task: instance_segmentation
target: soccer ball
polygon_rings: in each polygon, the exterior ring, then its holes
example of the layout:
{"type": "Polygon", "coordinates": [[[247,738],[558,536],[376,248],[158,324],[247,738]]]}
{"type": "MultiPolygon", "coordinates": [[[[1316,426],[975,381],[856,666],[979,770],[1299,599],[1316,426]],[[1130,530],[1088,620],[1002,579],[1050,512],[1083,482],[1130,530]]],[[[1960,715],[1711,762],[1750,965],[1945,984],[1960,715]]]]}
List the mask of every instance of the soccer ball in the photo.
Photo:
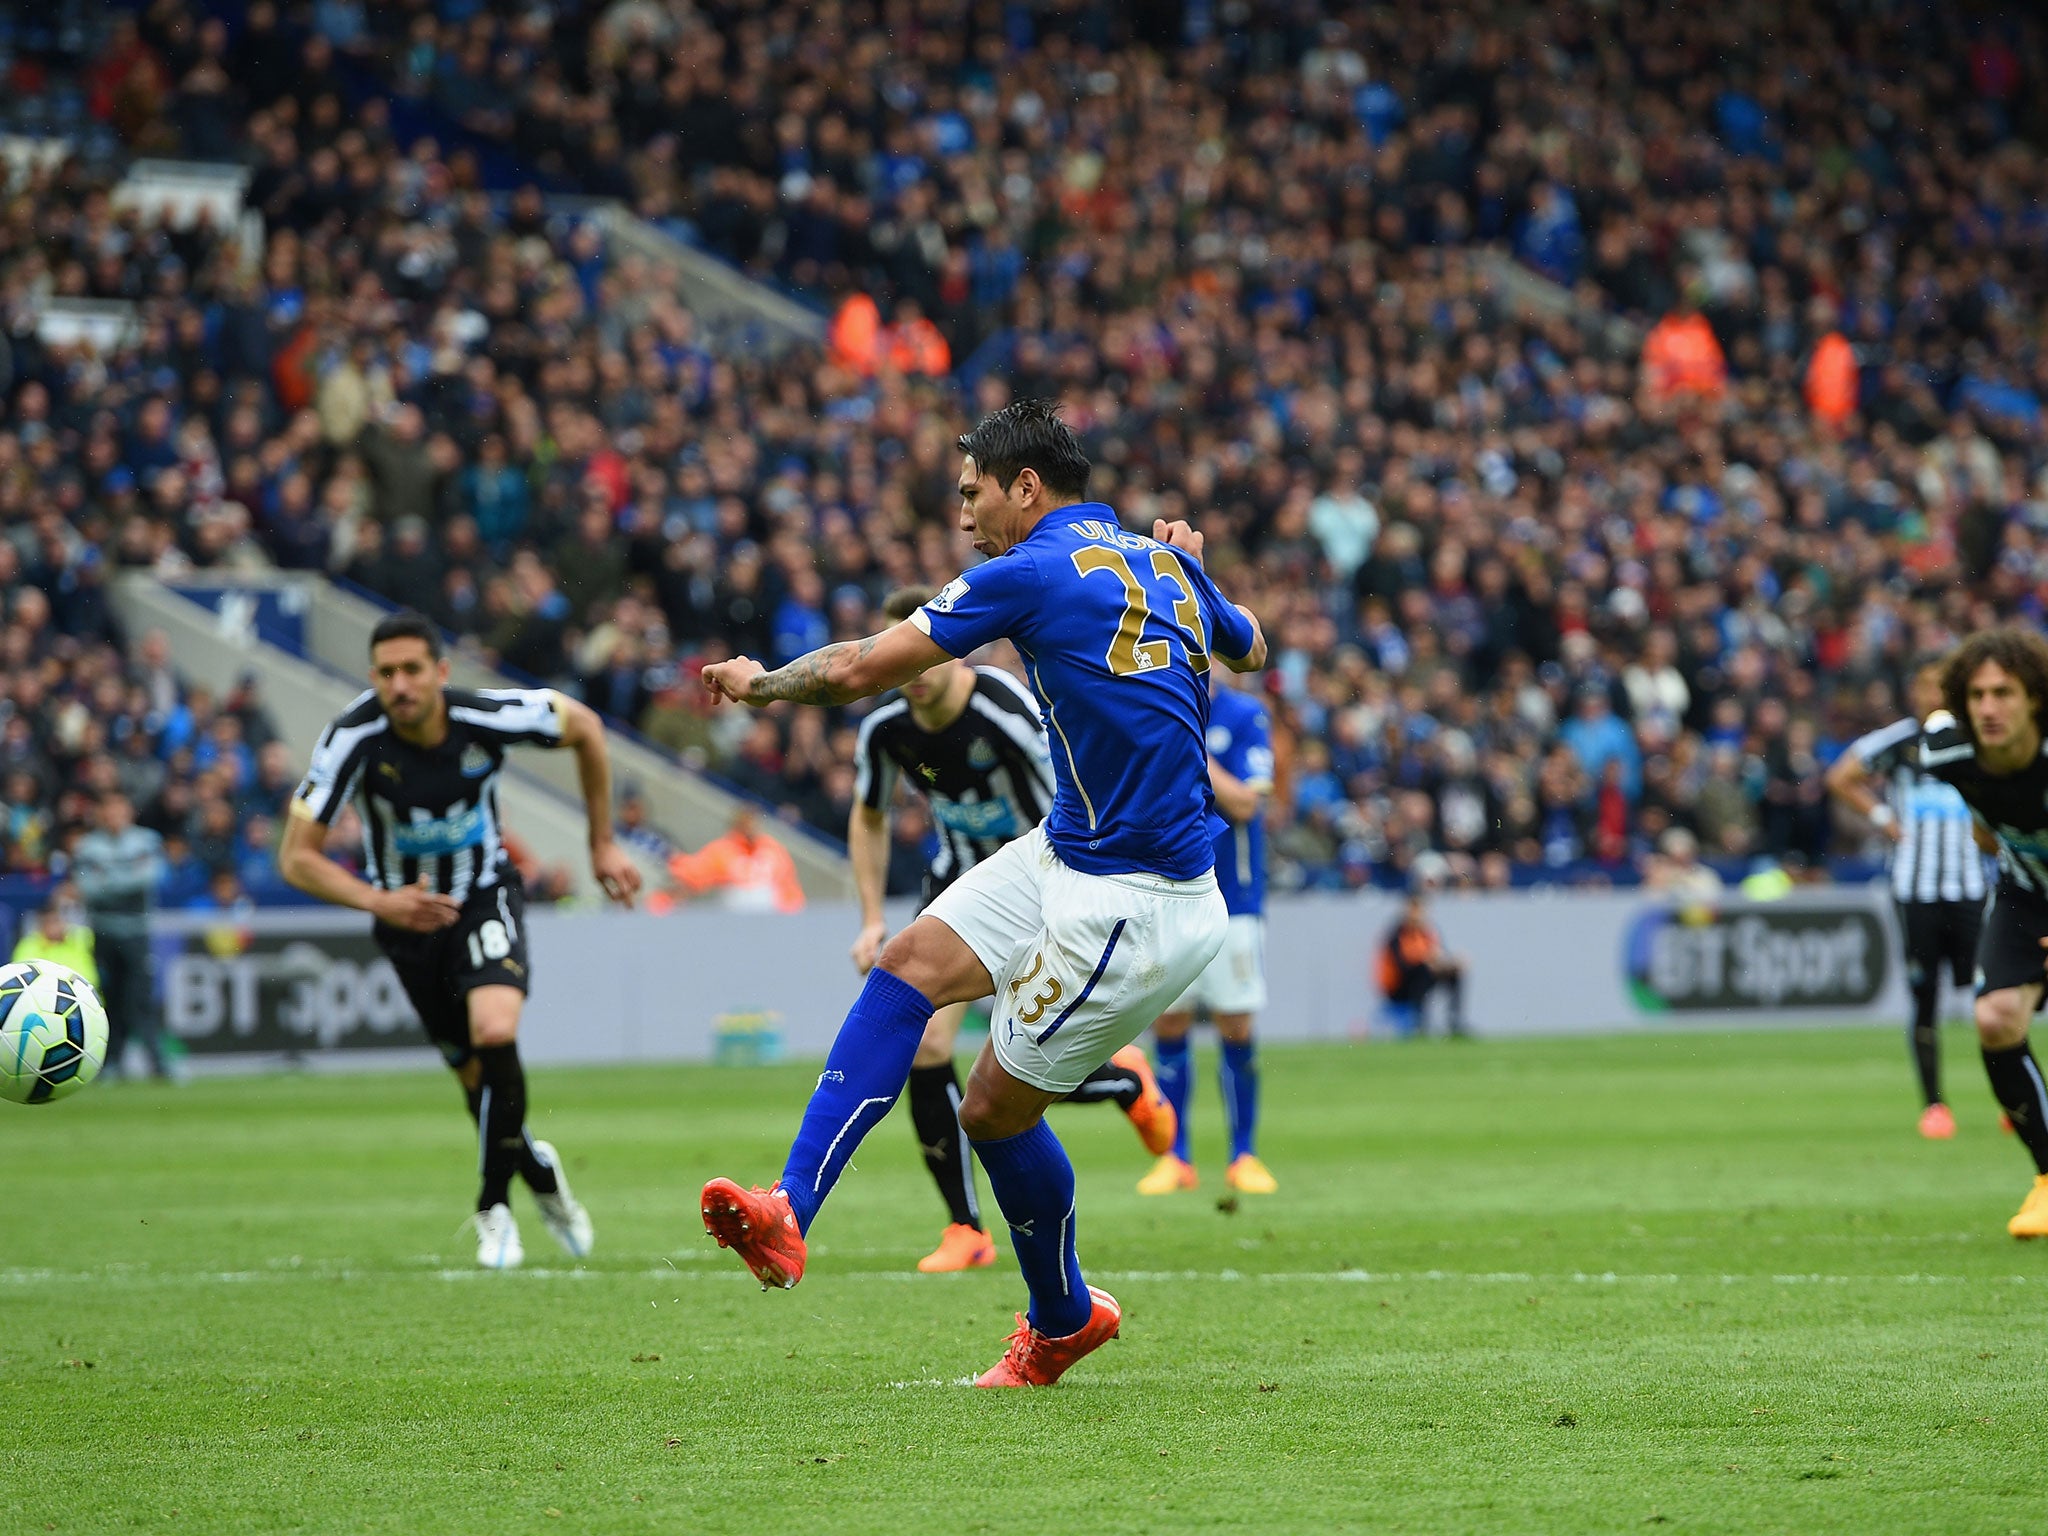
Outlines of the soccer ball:
{"type": "Polygon", "coordinates": [[[33,960],[0,967],[0,1099],[31,1105],[47,1103],[70,1096],[87,1086],[101,1071],[109,1041],[106,1011],[93,987],[75,971],[51,961],[33,960]]]}

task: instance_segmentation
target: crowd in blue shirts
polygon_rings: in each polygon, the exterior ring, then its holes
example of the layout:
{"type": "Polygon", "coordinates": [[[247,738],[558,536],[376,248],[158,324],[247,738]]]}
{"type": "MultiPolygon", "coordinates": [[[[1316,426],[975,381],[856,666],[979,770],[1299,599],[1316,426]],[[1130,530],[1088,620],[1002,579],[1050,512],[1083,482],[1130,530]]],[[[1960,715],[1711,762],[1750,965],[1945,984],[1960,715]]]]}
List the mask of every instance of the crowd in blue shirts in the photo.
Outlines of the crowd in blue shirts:
{"type": "Polygon", "coordinates": [[[276,871],[274,850],[298,775],[297,750],[279,739],[253,678],[223,696],[189,686],[177,676],[162,634],[153,631],[124,652],[114,627],[62,631],[52,624],[47,605],[16,593],[0,638],[8,666],[0,675],[0,889],[8,906],[29,906],[49,884],[69,877],[76,840],[98,822],[100,799],[113,792],[127,797],[138,822],[163,838],[163,874],[154,899],[164,907],[223,910],[293,898],[276,871]]]}
{"type": "Polygon", "coordinates": [[[1820,871],[1870,849],[1827,811],[1817,774],[1841,744],[1899,708],[1902,670],[1994,616],[2041,617],[2048,588],[2043,276],[2048,240],[2044,27],[2026,15],[1916,7],[1551,8],[1300,7],[893,0],[875,4],[270,5],[162,0],[102,28],[80,70],[118,81],[99,129],[130,151],[196,146],[244,158],[268,233],[262,263],[245,271],[221,231],[140,228],[104,202],[116,166],[77,162],[18,183],[0,225],[0,298],[11,348],[0,442],[0,557],[61,614],[94,609],[111,566],[309,565],[428,611],[482,653],[573,689],[679,754],[822,830],[844,828],[853,720],[814,712],[712,717],[692,681],[695,662],[740,650],[772,660],[866,629],[889,586],[947,578],[972,557],[949,531],[954,434],[1015,391],[1057,396],[1099,467],[1090,493],[1133,520],[1196,515],[1224,589],[1257,607],[1273,645],[1275,878],[1336,886],[1409,880],[1418,865],[1471,882],[1637,879],[1676,830],[1733,874],[1759,858],[1820,871]],[[828,302],[858,291],[931,317],[959,366],[942,380],[714,353],[685,309],[590,225],[550,209],[540,187],[607,194],[767,280],[828,302]],[[1636,366],[1641,332],[1680,305],[1704,314],[1726,358],[1726,392],[1703,401],[1651,399],[1636,366]],[[21,320],[43,292],[136,300],[141,339],[100,363],[40,348],[21,320]],[[1855,412],[1839,427],[1815,419],[1801,384],[1825,335],[1853,346],[1855,412]]]}

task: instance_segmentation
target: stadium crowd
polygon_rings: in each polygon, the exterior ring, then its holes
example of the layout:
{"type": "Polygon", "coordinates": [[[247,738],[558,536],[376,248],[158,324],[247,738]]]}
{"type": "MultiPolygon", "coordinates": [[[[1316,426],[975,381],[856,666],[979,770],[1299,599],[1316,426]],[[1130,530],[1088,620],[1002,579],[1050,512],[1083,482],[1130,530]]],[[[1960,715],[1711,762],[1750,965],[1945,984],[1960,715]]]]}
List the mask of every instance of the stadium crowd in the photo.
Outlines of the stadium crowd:
{"type": "MultiPolygon", "coordinates": [[[[853,714],[710,712],[694,668],[738,650],[773,660],[868,630],[887,588],[948,577],[972,558],[950,526],[954,434],[1013,391],[1059,397],[1099,466],[1092,492],[1143,529],[1157,516],[1195,516],[1221,582],[1265,621],[1280,770],[1272,845],[1281,882],[1620,880],[1866,852],[1863,829],[1835,825],[1818,772],[1854,734],[1896,716],[1902,670],[1997,615],[2039,616],[2048,590],[2045,28],[2027,17],[1909,6],[1507,7],[996,4],[981,0],[494,7],[454,0],[226,8],[163,0],[111,21],[86,71],[93,111],[134,149],[245,159],[267,243],[253,263],[225,230],[143,228],[111,207],[107,175],[75,161],[16,180],[0,223],[0,302],[13,355],[0,440],[0,559],[19,562],[10,611],[98,586],[108,565],[321,567],[437,619],[503,665],[554,682],[793,817],[837,835],[851,803],[853,714]],[[650,271],[547,202],[537,183],[607,196],[831,308],[826,355],[720,357],[650,271]],[[28,319],[42,294],[135,300],[141,340],[106,360],[39,345],[28,319]],[[520,164],[536,183],[493,199],[480,184],[489,163],[520,164]],[[440,132],[401,145],[393,114],[440,132]]],[[[48,734],[29,677],[9,642],[10,733],[48,734]]],[[[58,689],[95,697],[93,629],[58,689]]],[[[61,773],[22,814],[50,816],[61,773]]]]}
{"type": "Polygon", "coordinates": [[[0,645],[5,670],[4,721],[0,730],[0,876],[66,876],[74,839],[103,820],[102,800],[123,796],[139,822],[163,838],[163,874],[155,899],[165,906],[230,911],[283,893],[271,849],[299,770],[294,748],[277,737],[253,678],[223,698],[180,684],[161,633],[149,633],[125,658],[102,623],[81,623],[75,604],[58,620],[38,588],[19,587],[0,645]]]}

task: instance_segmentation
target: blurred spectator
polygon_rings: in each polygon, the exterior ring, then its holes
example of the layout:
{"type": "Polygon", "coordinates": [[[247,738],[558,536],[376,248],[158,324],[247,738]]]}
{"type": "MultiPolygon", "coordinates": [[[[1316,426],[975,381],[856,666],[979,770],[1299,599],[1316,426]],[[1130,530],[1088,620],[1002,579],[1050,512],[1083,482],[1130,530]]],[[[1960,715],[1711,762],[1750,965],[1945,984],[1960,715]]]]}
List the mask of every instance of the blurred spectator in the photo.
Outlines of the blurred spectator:
{"type": "Polygon", "coordinates": [[[1429,998],[1440,992],[1446,997],[1446,1030],[1453,1038],[1466,1034],[1463,999],[1464,959],[1449,953],[1428,916],[1426,899],[1419,892],[1406,899],[1402,916],[1382,940],[1378,964],[1378,984],[1386,1001],[1387,1015],[1400,1037],[1411,1038],[1426,1032],[1426,1009],[1429,998]]]}
{"type": "Polygon", "coordinates": [[[1698,839],[1684,828],[1674,827],[1666,831],[1658,845],[1657,855],[1649,863],[1644,884],[1650,889],[1668,894],[1683,904],[1709,903],[1719,898],[1724,889],[1724,881],[1714,869],[1700,860],[1698,839]]]}
{"type": "Polygon", "coordinates": [[[921,894],[925,874],[929,867],[934,831],[922,797],[906,795],[899,800],[891,819],[891,840],[885,890],[888,896],[921,894]]]}
{"type": "Polygon", "coordinates": [[[572,899],[575,889],[574,880],[565,865],[544,863],[517,833],[507,829],[504,838],[506,852],[521,876],[530,904],[549,905],[564,903],[572,899]]]}
{"type": "Polygon", "coordinates": [[[648,823],[645,799],[636,786],[627,785],[619,796],[615,833],[620,842],[666,864],[675,851],[667,839],[648,823]]]}
{"type": "Polygon", "coordinates": [[[164,874],[163,841],[154,831],[136,825],[133,806],[117,788],[100,795],[96,828],[79,839],[75,853],[75,878],[95,940],[95,954],[110,1025],[106,1073],[118,1078],[125,1070],[126,1046],[132,1041],[145,1051],[154,1075],[165,1079],[174,1076],[174,1057],[165,1044],[157,1000],[154,957],[149,937],[149,916],[164,874]]]}
{"type": "Polygon", "coordinates": [[[1610,765],[1618,771],[1617,787],[1630,804],[1639,797],[1641,786],[1641,761],[1635,735],[1613,712],[1607,688],[1588,684],[1580,689],[1573,717],[1562,726],[1560,734],[1563,743],[1572,750],[1588,784],[1598,785],[1605,782],[1610,765]]]}
{"type": "Polygon", "coordinates": [[[1727,388],[1727,367],[1723,350],[1710,322],[1698,309],[1690,289],[1682,296],[1680,305],[1658,322],[1645,341],[1642,360],[1644,389],[1650,403],[1658,406],[1689,399],[1696,405],[1710,406],[1719,402],[1727,388]]]}
{"type": "Polygon", "coordinates": [[[95,957],[95,936],[78,907],[75,892],[63,886],[55,888],[35,914],[34,922],[20,935],[10,959],[15,963],[38,959],[54,962],[75,971],[97,990],[101,984],[95,957]]]}
{"type": "Polygon", "coordinates": [[[1859,370],[1853,346],[1839,331],[1829,331],[1816,345],[1808,365],[1804,382],[1805,399],[1816,420],[1837,432],[1846,426],[1857,407],[1860,388],[1859,370]]]}
{"type": "Polygon", "coordinates": [[[9,622],[0,738],[9,868],[45,871],[79,823],[60,803],[78,773],[165,774],[144,819],[189,836],[233,787],[191,759],[225,746],[155,672],[142,749],[43,725],[50,696],[88,715],[110,569],[233,569],[254,561],[354,574],[389,598],[424,602],[475,649],[571,687],[683,757],[814,823],[834,803],[842,739],[863,710],[713,717],[693,684],[698,661],[859,635],[891,583],[947,579],[974,558],[950,528],[953,434],[1015,391],[1057,397],[1099,466],[1092,490],[1132,522],[1196,515],[1219,577],[1274,637],[1275,885],[1403,887],[1423,854],[1447,853],[1449,880],[1634,880],[1677,826],[1728,874],[1762,850],[1816,867],[1836,851],[1795,775],[1884,718],[1907,660],[1999,617],[2048,615],[2048,448],[2040,351],[2048,40],[2038,16],[2010,15],[1995,49],[1969,13],[1856,5],[1582,12],[1339,7],[1309,26],[1273,7],[1161,52],[1117,9],[1091,11],[1081,37],[1039,9],[929,0],[911,49],[828,8],[520,7],[254,4],[231,34],[178,0],[91,18],[94,111],[128,147],[240,156],[267,234],[253,269],[229,227],[164,228],[111,204],[119,166],[81,161],[20,173],[0,207],[0,311],[12,361],[0,424],[0,576],[9,622]],[[531,185],[486,197],[484,162],[558,185],[616,192],[653,222],[837,310],[826,350],[726,352],[646,263],[531,185]],[[31,313],[45,294],[136,303],[138,339],[102,358],[38,341],[31,313]],[[429,136],[401,151],[377,79],[429,136]]]}
{"type": "Polygon", "coordinates": [[[728,832],[694,852],[678,852],[669,859],[670,901],[718,893],[723,904],[733,911],[797,913],[805,904],[793,861],[784,845],[760,829],[754,811],[743,807],[735,816],[728,832]]]}
{"type": "MultiPolygon", "coordinates": [[[[235,869],[224,866],[212,870],[207,876],[202,891],[189,902],[189,910],[229,918],[233,928],[240,928],[254,912],[255,906],[235,869]]],[[[237,953],[246,947],[246,941],[237,940],[234,947],[237,953]]]]}

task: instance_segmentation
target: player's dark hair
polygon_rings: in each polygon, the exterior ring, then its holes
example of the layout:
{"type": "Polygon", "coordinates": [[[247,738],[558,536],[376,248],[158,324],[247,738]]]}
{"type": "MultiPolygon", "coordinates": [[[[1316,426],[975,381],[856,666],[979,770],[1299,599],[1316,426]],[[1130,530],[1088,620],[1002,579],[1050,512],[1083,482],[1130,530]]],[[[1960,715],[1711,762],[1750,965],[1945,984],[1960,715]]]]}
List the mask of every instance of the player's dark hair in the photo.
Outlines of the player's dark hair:
{"type": "Polygon", "coordinates": [[[887,594],[882,604],[882,612],[891,622],[899,622],[909,617],[911,613],[928,603],[935,595],[935,589],[927,585],[911,584],[896,589],[887,594]]]}
{"type": "Polygon", "coordinates": [[[1046,487],[1057,496],[1078,497],[1085,493],[1092,466],[1076,435],[1058,416],[1054,402],[1040,399],[1019,399],[983,418],[973,430],[959,437],[956,445],[1007,492],[1025,467],[1035,470],[1046,487]]]}
{"type": "Polygon", "coordinates": [[[2016,679],[2034,707],[2036,725],[2048,730],[2048,640],[2030,629],[2013,624],[1974,633],[1950,654],[1942,671],[1942,691],[1945,708],[1974,740],[1974,731],[1967,708],[1970,679],[1987,662],[1993,662],[2016,679]]]}
{"type": "Polygon", "coordinates": [[[419,639],[426,645],[430,658],[438,661],[442,657],[443,649],[438,629],[428,617],[414,610],[400,610],[389,615],[378,622],[371,634],[369,649],[373,657],[376,647],[388,641],[403,639],[419,639]]]}

